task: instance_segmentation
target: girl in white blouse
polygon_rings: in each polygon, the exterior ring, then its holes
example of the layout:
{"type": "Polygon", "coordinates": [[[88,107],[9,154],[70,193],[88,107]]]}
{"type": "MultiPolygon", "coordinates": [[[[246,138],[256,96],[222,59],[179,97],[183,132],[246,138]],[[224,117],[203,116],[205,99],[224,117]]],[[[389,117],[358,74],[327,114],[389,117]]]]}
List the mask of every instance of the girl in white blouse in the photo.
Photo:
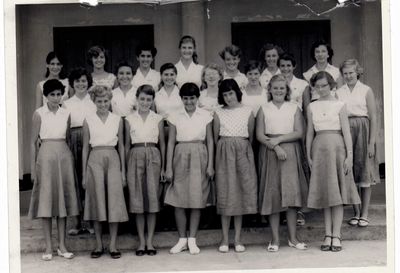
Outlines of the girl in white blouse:
{"type": "Polygon", "coordinates": [[[84,122],[83,127],[82,170],[82,182],[83,186],[86,190],[84,214],[84,220],[90,221],[94,221],[94,226],[96,238],[96,249],[90,253],[92,258],[99,258],[104,252],[102,237],[102,222],[106,221],[109,223],[110,237],[109,252],[112,258],[116,259],[121,257],[121,253],[116,249],[116,242],[118,230],[118,223],[128,221],[128,216],[124,198],[123,187],[126,186],[125,163],[125,155],[123,137],[123,125],[121,117],[112,113],[109,111],[112,95],[111,90],[105,86],[93,86],[91,96],[97,108],[96,113],[87,117],[84,122]]]}
{"type": "Polygon", "coordinates": [[[242,53],[242,52],[239,47],[238,47],[234,45],[233,45],[225,47],[222,51],[219,52],[220,57],[223,59],[225,65],[224,78],[225,79],[234,79],[238,84],[240,88],[241,89],[242,89],[246,86],[248,82],[246,77],[245,74],[241,73],[238,68],[238,67],[242,53]]]}
{"type": "MultiPolygon", "coordinates": [[[[74,157],[75,167],[77,175],[76,183],[76,187],[78,194],[79,201],[83,209],[85,195],[85,191],[82,187],[82,154],[83,132],[82,128],[84,119],[88,116],[96,112],[96,107],[87,91],[92,86],[92,79],[90,74],[83,68],[78,68],[73,70],[72,70],[69,76],[69,83],[74,92],[74,95],[63,103],[63,107],[68,110],[71,114],[70,143],[70,147],[74,157]]],[[[88,224],[83,221],[83,214],[81,214],[81,218],[74,219],[74,225],[68,232],[69,235],[76,235],[87,232],[94,233],[94,231],[88,224]]]]}
{"type": "Polygon", "coordinates": [[[51,237],[52,225],[52,217],[56,217],[57,221],[58,236],[59,246],[57,250],[57,255],[68,259],[73,258],[74,254],[67,251],[65,243],[66,216],[79,216],[79,208],[75,184],[75,171],[72,153],[67,145],[66,141],[69,137],[70,122],[71,122],[69,111],[59,106],[60,102],[65,90],[65,86],[57,79],[50,79],[43,84],[43,93],[47,99],[47,103],[35,111],[33,115],[32,128],[31,155],[31,178],[33,183],[33,187],[28,216],[32,219],[35,218],[41,218],[45,237],[45,252],[42,256],[42,259],[47,261],[52,259],[52,241],[51,237]],[[39,138],[41,141],[40,148],[38,144],[39,138]]]}
{"type": "Polygon", "coordinates": [[[104,47],[95,45],[91,47],[87,53],[88,57],[87,61],[89,65],[93,68],[92,76],[93,80],[93,85],[101,85],[106,86],[110,89],[117,87],[117,83],[115,75],[106,71],[105,70],[105,65],[107,60],[106,51],[104,47]]]}
{"type": "Polygon", "coordinates": [[[127,116],[125,122],[125,148],[127,160],[127,177],[129,193],[129,212],[136,214],[136,223],[139,239],[139,246],[136,252],[136,256],[151,255],[158,254],[153,245],[153,238],[156,222],[156,213],[160,211],[159,193],[160,181],[163,181],[165,154],[165,142],[162,116],[157,114],[150,110],[154,100],[155,92],[151,85],[143,85],[138,88],[137,93],[138,110],[127,116]],[[145,239],[145,222],[147,222],[147,239],[145,239]]]}
{"type": "Polygon", "coordinates": [[[380,183],[379,170],[379,165],[376,155],[377,120],[376,103],[373,92],[370,87],[362,83],[359,79],[362,73],[362,69],[357,60],[350,59],[343,62],[340,68],[345,84],[336,91],[337,98],[345,103],[349,114],[350,130],[353,143],[353,172],[355,182],[359,189],[361,200],[361,209],[359,205],[354,206],[354,216],[347,222],[353,226],[365,227],[369,225],[368,215],[368,210],[371,193],[371,186],[380,183]]]}
{"type": "Polygon", "coordinates": [[[134,112],[136,105],[136,89],[132,83],[133,73],[133,69],[131,65],[127,62],[123,62],[117,65],[117,75],[118,87],[112,91],[113,95],[111,102],[112,112],[122,117],[125,117],[134,112]]]}
{"type": "Polygon", "coordinates": [[[298,249],[303,250],[307,249],[307,245],[299,241],[296,234],[296,213],[298,208],[306,206],[308,187],[306,177],[301,162],[301,150],[300,141],[302,138],[304,130],[304,124],[302,114],[296,104],[290,102],[290,88],[284,75],[276,75],[271,78],[269,85],[268,96],[269,102],[264,106],[262,106],[257,116],[257,124],[256,128],[258,141],[261,143],[259,154],[259,168],[258,168],[260,183],[259,198],[259,210],[261,215],[268,215],[272,233],[272,239],[267,248],[268,251],[273,252],[278,251],[280,243],[279,238],[280,213],[286,210],[286,216],[289,236],[288,241],[289,246],[298,249]]]}
{"type": "Polygon", "coordinates": [[[243,91],[242,104],[252,108],[253,115],[256,116],[261,106],[267,104],[267,90],[263,88],[260,83],[260,67],[258,61],[250,61],[245,67],[245,71],[248,83],[242,90],[243,91]]]}
{"type": "Polygon", "coordinates": [[[278,60],[280,55],[284,52],[281,47],[278,46],[274,44],[268,43],[266,44],[265,44],[261,50],[259,55],[259,59],[261,63],[261,69],[262,73],[260,77],[260,81],[261,85],[264,89],[267,89],[268,85],[269,82],[272,77],[273,76],[281,73],[277,65],[278,60]]]}
{"type": "Polygon", "coordinates": [[[179,47],[181,56],[179,61],[175,64],[177,71],[177,75],[176,82],[179,88],[186,82],[192,82],[196,84],[200,89],[201,85],[201,74],[203,67],[202,65],[198,64],[195,39],[191,36],[187,35],[182,37],[179,43],[179,47]]]}
{"type": "Polygon", "coordinates": [[[179,89],[176,84],[177,70],[175,66],[171,63],[167,63],[162,65],[160,69],[161,75],[161,88],[156,94],[154,102],[156,112],[166,118],[172,113],[176,111],[184,109],[184,107],[180,96],[179,95],[179,89]]]}
{"type": "Polygon", "coordinates": [[[139,67],[138,67],[134,76],[132,82],[136,90],[139,86],[147,84],[152,86],[154,90],[157,90],[160,82],[160,73],[157,71],[151,68],[153,64],[155,56],[157,55],[157,49],[152,46],[143,44],[138,46],[136,50],[136,57],[139,63],[139,67]]]}
{"type": "Polygon", "coordinates": [[[48,53],[46,60],[46,67],[45,80],[39,82],[36,87],[36,105],[35,109],[36,109],[47,103],[47,99],[43,92],[43,86],[46,81],[50,79],[58,79],[65,87],[65,91],[60,101],[60,103],[69,98],[69,87],[67,78],[62,78],[63,74],[63,65],[59,55],[52,51],[48,53]]]}
{"type": "Polygon", "coordinates": [[[343,219],[343,205],[350,204],[359,204],[360,201],[354,181],[352,170],[353,159],[352,142],[348,118],[346,108],[344,103],[336,99],[331,95],[331,91],[336,84],[333,78],[328,72],[320,71],[310,78],[310,83],[320,96],[318,100],[309,104],[307,111],[307,131],[306,144],[308,161],[311,168],[311,174],[307,204],[308,208],[324,209],[325,236],[323,244],[320,246],[322,251],[332,251],[336,252],[342,250],[341,239],[341,227],[343,219]]]}
{"type": "Polygon", "coordinates": [[[251,144],[254,133],[254,118],[251,108],[241,105],[242,92],[234,79],[227,79],[222,81],[219,87],[218,100],[224,107],[216,111],[214,115],[213,132],[214,130],[214,140],[217,144],[216,149],[216,173],[215,177],[217,197],[217,213],[221,215],[222,231],[223,238],[219,247],[220,252],[229,252],[229,229],[231,217],[234,216],[234,222],[235,232],[234,243],[236,252],[244,252],[245,248],[241,241],[242,216],[246,214],[255,214],[257,211],[257,177],[255,167],[253,150],[251,144]]]}
{"type": "Polygon", "coordinates": [[[210,63],[205,66],[202,72],[202,89],[200,93],[199,101],[198,106],[204,109],[213,113],[215,110],[222,107],[218,102],[218,87],[219,83],[223,80],[223,74],[222,70],[220,66],[214,63],[210,63]]]}
{"type": "Polygon", "coordinates": [[[178,253],[189,248],[190,254],[198,254],[200,250],[197,245],[196,238],[200,219],[201,209],[206,207],[210,192],[210,181],[214,174],[213,162],[214,148],[212,133],[212,115],[207,111],[197,107],[197,102],[200,92],[196,84],[192,83],[185,83],[181,88],[180,93],[185,109],[174,113],[167,119],[170,125],[167,151],[166,180],[172,182],[167,189],[165,197],[165,203],[175,207],[175,216],[179,237],[177,244],[170,251],[171,254],[178,253]],[[190,223],[189,234],[187,237],[187,219],[185,209],[190,209],[190,223]]]}

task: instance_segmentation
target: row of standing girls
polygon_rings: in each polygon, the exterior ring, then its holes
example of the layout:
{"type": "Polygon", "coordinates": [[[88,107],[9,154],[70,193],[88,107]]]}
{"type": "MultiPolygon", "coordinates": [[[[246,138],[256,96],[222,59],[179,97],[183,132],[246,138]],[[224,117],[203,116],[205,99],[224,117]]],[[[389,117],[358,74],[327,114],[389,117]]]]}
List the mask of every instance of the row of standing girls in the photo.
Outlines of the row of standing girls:
{"type": "MultiPolygon", "coordinates": [[[[108,111],[107,102],[115,112],[122,103],[118,103],[118,89],[114,90],[112,95],[103,87],[91,88],[94,106],[87,93],[91,76],[95,77],[104,65],[105,59],[96,62],[96,56],[92,56],[94,71],[90,76],[83,70],[74,72],[76,78],[70,77],[70,84],[76,95],[63,103],[71,113],[71,133],[76,131],[76,139],[70,143],[78,143],[79,135],[83,141],[82,180],[87,192],[80,194],[86,196],[84,218],[94,221],[97,246],[90,256],[99,258],[103,253],[100,222],[106,220],[110,223],[110,255],[116,259],[121,255],[115,246],[118,222],[126,220],[124,205],[120,201],[121,187],[103,189],[104,181],[112,181],[113,185],[124,185],[127,179],[130,193],[129,211],[137,214],[136,220],[140,242],[136,255],[157,254],[152,244],[157,209],[150,205],[150,200],[158,199],[158,182],[165,179],[171,182],[166,193],[165,203],[176,207],[175,214],[180,239],[170,252],[176,253],[188,248],[194,254],[200,251],[196,244],[196,236],[201,209],[208,203],[210,189],[214,180],[217,192],[217,211],[221,216],[223,235],[219,251],[229,252],[228,233],[230,218],[234,215],[235,229],[235,251],[241,252],[245,250],[240,238],[242,215],[256,213],[259,208],[262,215],[269,215],[273,236],[267,250],[276,252],[279,248],[279,211],[287,211],[289,231],[289,245],[301,250],[308,247],[296,238],[296,210],[302,207],[325,208],[326,235],[321,250],[341,250],[340,237],[340,228],[343,211],[342,204],[359,204],[351,169],[352,154],[344,118],[346,112],[343,103],[338,103],[331,94],[335,89],[335,81],[330,73],[317,73],[318,77],[310,81],[312,88],[305,88],[303,93],[298,84],[293,88],[295,60],[287,53],[277,60],[283,75],[276,75],[269,85],[269,94],[261,94],[266,102],[269,95],[271,101],[262,106],[261,110],[242,107],[247,97],[252,97],[252,91],[258,91],[262,85],[257,64],[251,63],[246,67],[247,83],[240,88],[236,79],[219,82],[224,74],[215,64],[206,66],[201,73],[205,89],[199,93],[198,87],[199,83],[186,85],[179,90],[174,84],[178,74],[178,65],[167,64],[161,68],[162,89],[156,93],[149,86],[133,91],[136,98],[137,111],[133,111],[133,100],[119,100],[130,103],[124,122],[108,111]],[[326,100],[328,107],[312,103],[307,112],[308,127],[307,132],[307,158],[312,169],[309,190],[305,179],[301,148],[297,143],[303,136],[304,121],[300,109],[285,101],[297,97],[296,101],[300,107],[307,101],[307,92],[326,100]],[[257,178],[251,142],[253,135],[255,114],[257,118],[256,137],[261,144],[257,162],[260,187],[257,199],[257,178]],[[323,139],[319,147],[326,145],[325,139],[337,138],[329,153],[322,156],[314,146],[318,139],[323,139]],[[117,203],[108,201],[108,208],[99,207],[92,201],[99,198],[98,194],[102,194],[101,198],[117,197],[117,203]],[[169,122],[166,163],[164,159],[165,150],[163,118],[169,122]],[[173,111],[167,101],[176,91],[180,102],[173,111]],[[190,208],[190,224],[188,239],[186,235],[186,216],[184,208],[190,208]],[[152,135],[152,141],[134,141],[142,133],[152,135]],[[83,129],[73,125],[74,115],[84,124],[83,129]],[[320,174],[326,170],[337,170],[345,176],[336,177],[334,173],[320,174]],[[161,117],[149,110],[154,100],[157,113],[165,112],[161,117]],[[216,145],[215,176],[213,165],[213,141],[216,145]],[[81,105],[70,103],[72,108],[68,109],[68,101],[72,101],[81,98],[81,105]],[[212,115],[196,106],[215,112],[214,121],[211,126],[212,115]],[[148,225],[148,238],[144,236],[145,217],[148,225]],[[327,184],[321,185],[323,177],[332,177],[327,184]],[[326,166],[311,164],[319,156],[324,159],[315,161],[326,166]],[[205,124],[190,131],[194,124],[205,124]],[[155,146],[159,142],[159,159],[155,146]],[[125,156],[128,168],[125,176],[125,156]],[[104,168],[110,170],[105,178],[104,168]],[[80,109],[85,111],[72,111],[73,107],[80,109]],[[98,116],[89,115],[89,109],[98,116]],[[88,160],[88,147],[92,148],[88,160]],[[118,142],[118,152],[113,148],[118,142]],[[119,207],[122,213],[114,213],[119,207]],[[79,88],[84,91],[79,96],[79,88]],[[304,97],[303,103],[297,102],[304,97]],[[158,130],[158,142],[155,135],[158,130]],[[152,120],[152,125],[146,124],[152,120]]],[[[350,90],[356,90],[355,94],[361,103],[359,107],[368,118],[361,118],[361,127],[352,126],[353,144],[358,139],[358,152],[364,156],[363,162],[358,161],[354,174],[365,179],[362,196],[376,180],[370,167],[374,157],[374,103],[372,91],[359,82],[359,65],[353,62],[341,68],[348,89],[335,93],[342,94],[357,111],[357,106],[350,90]],[[370,123],[371,134],[364,138],[370,123]],[[353,131],[362,128],[364,136],[353,131]]],[[[39,153],[47,146],[59,142],[63,135],[52,134],[46,135],[51,130],[42,125],[41,113],[58,115],[60,111],[49,100],[34,116],[33,148],[37,149],[37,141],[41,142],[39,153]]],[[[52,212],[52,205],[47,203],[51,213],[37,214],[35,206],[43,197],[32,195],[32,216],[41,217],[47,226],[53,216],[58,216],[60,233],[66,232],[62,230],[65,213],[52,212]]],[[[132,68],[125,64],[118,67],[117,78],[121,92],[132,89],[132,68]]],[[[36,193],[40,188],[41,180],[56,179],[48,173],[58,170],[50,165],[41,177],[34,173],[36,193]]],[[[360,211],[350,220],[359,225],[367,219],[364,205],[360,217],[360,211]]],[[[66,257],[74,256],[65,250],[64,237],[60,236],[59,255],[66,257]]],[[[155,56],[154,51],[142,50],[137,58],[145,60],[155,56]]],[[[51,260],[51,243],[46,235],[46,252],[42,258],[51,260]]],[[[222,52],[226,58],[235,55],[237,48],[230,46],[222,52]]],[[[34,153],[32,167],[44,168],[39,162],[34,153]]],[[[43,88],[43,94],[46,99],[50,98],[56,89],[49,92],[43,88]]],[[[195,40],[188,45],[192,59],[195,40]]],[[[185,54],[185,42],[180,42],[182,58],[185,54]]],[[[76,215],[73,205],[68,215],[76,215]]],[[[349,119],[357,125],[358,119],[353,117],[349,119]]],[[[43,202],[42,209],[47,205],[43,202]]]]}

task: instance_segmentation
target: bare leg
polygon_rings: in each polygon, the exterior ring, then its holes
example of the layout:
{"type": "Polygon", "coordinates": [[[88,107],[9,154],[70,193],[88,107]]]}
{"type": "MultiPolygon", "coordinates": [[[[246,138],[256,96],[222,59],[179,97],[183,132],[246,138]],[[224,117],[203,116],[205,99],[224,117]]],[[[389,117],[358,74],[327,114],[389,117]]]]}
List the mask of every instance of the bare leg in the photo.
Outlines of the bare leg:
{"type": "MultiPolygon", "coordinates": [[[[335,237],[339,237],[340,239],[341,233],[341,227],[343,219],[343,207],[342,205],[338,205],[331,208],[332,214],[332,236],[335,237]]],[[[332,245],[337,246],[341,246],[340,240],[337,238],[332,238],[332,245]]]]}
{"type": "Polygon", "coordinates": [[[51,239],[52,223],[52,218],[48,217],[44,218],[42,218],[42,223],[44,234],[46,246],[45,254],[52,254],[52,243],[51,239]]]}
{"type": "MultiPolygon", "coordinates": [[[[359,204],[355,204],[354,206],[353,204],[354,216],[355,217],[359,218],[361,214],[361,205],[359,204]]],[[[360,187],[358,187],[358,192],[360,197],[362,198],[362,194],[361,191],[362,191],[360,187]]],[[[361,200],[362,202],[362,199],[361,200]]]]}
{"type": "MultiPolygon", "coordinates": [[[[325,235],[333,236],[332,235],[332,212],[330,207],[324,209],[324,217],[325,231],[325,235]]],[[[323,245],[331,245],[331,237],[325,237],[323,245]]]]}
{"type": "Polygon", "coordinates": [[[136,219],[136,225],[139,239],[139,243],[138,250],[145,250],[145,234],[144,229],[145,223],[145,219],[143,214],[136,214],[135,221],[136,219]]]}
{"type": "Polygon", "coordinates": [[[231,216],[227,216],[221,215],[221,219],[222,233],[222,238],[221,245],[229,245],[229,231],[231,216]]]}
{"type": "Polygon", "coordinates": [[[147,248],[151,250],[152,249],[154,249],[153,242],[154,233],[156,224],[156,214],[154,213],[149,213],[147,216],[147,230],[148,234],[147,241],[147,248]]]}
{"type": "Polygon", "coordinates": [[[185,209],[176,207],[175,210],[175,218],[177,226],[178,233],[180,238],[186,238],[186,225],[187,221],[185,211],[185,209]]]}
{"type": "Polygon", "coordinates": [[[94,221],[94,226],[96,241],[96,247],[95,251],[101,252],[102,251],[103,251],[102,234],[102,223],[98,221],[94,221]]]}
{"type": "Polygon", "coordinates": [[[241,238],[242,220],[242,215],[238,216],[234,216],[234,222],[235,234],[234,239],[235,245],[241,245],[241,238]]]}
{"type": "MultiPolygon", "coordinates": [[[[280,213],[276,213],[269,215],[269,219],[268,217],[270,223],[272,234],[272,245],[278,245],[280,244],[279,235],[280,216],[280,213]]],[[[289,225],[289,222],[288,223],[289,225]]]]}
{"type": "Polygon", "coordinates": [[[288,231],[289,238],[290,242],[294,244],[295,245],[299,243],[299,241],[297,238],[296,232],[297,220],[297,210],[292,208],[288,208],[287,212],[286,210],[286,215],[288,231]]]}
{"type": "Polygon", "coordinates": [[[196,237],[200,220],[201,213],[200,209],[191,209],[190,216],[190,222],[189,237],[196,237]]]}
{"type": "Polygon", "coordinates": [[[117,251],[116,246],[116,242],[118,230],[118,222],[113,222],[115,223],[109,223],[110,239],[109,251],[111,252],[115,252],[117,251]]]}
{"type": "Polygon", "coordinates": [[[65,245],[66,226],[66,217],[61,217],[63,218],[58,217],[57,220],[57,224],[59,243],[59,248],[62,253],[68,252],[65,245]]]}
{"type": "Polygon", "coordinates": [[[371,187],[363,187],[365,188],[361,188],[361,217],[367,219],[368,217],[368,209],[369,207],[372,190],[371,187]]]}

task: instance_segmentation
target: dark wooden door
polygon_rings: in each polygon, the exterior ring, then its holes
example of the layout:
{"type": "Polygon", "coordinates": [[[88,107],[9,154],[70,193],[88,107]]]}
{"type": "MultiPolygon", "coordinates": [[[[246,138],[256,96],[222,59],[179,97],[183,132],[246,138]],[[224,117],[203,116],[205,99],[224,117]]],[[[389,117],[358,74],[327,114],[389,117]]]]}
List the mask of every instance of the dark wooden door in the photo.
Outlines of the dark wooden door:
{"type": "Polygon", "coordinates": [[[330,20],[316,20],[312,21],[286,21],[264,22],[232,23],[232,43],[238,46],[242,49],[243,53],[241,64],[241,71],[243,67],[249,60],[258,60],[260,50],[265,43],[273,43],[279,45],[284,50],[293,54],[297,63],[297,69],[293,72],[297,77],[301,77],[301,74],[315,63],[310,56],[310,49],[313,42],[319,39],[323,39],[329,43],[331,42],[330,20]]]}
{"type": "Polygon", "coordinates": [[[64,69],[67,73],[72,68],[80,66],[85,67],[91,71],[91,67],[87,64],[87,52],[90,47],[94,45],[102,45],[107,51],[107,60],[105,70],[109,72],[115,73],[116,66],[122,61],[127,61],[134,65],[135,69],[138,65],[135,53],[136,47],[141,43],[145,43],[154,44],[154,25],[135,25],[133,26],[104,26],[82,27],[56,27],[53,29],[54,37],[54,49],[63,56],[64,69]]]}

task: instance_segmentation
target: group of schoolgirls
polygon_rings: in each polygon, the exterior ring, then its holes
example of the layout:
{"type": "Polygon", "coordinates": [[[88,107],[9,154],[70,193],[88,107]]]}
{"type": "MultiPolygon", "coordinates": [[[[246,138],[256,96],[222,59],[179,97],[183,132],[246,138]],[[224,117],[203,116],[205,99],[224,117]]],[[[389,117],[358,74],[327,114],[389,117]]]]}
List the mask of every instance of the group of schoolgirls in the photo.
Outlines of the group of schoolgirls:
{"type": "Polygon", "coordinates": [[[108,221],[110,236],[109,253],[112,258],[121,258],[121,253],[116,246],[118,223],[128,221],[128,213],[135,213],[139,242],[135,255],[157,255],[153,242],[157,214],[161,202],[174,207],[179,240],[169,251],[174,254],[187,250],[192,254],[200,253],[196,239],[202,208],[215,204],[217,212],[221,216],[222,238],[218,250],[223,253],[229,252],[229,229],[232,216],[234,224],[234,251],[240,252],[246,251],[241,239],[242,216],[248,214],[268,215],[273,236],[266,249],[271,252],[279,251],[279,234],[280,212],[286,212],[289,246],[303,251],[309,247],[296,236],[296,224],[304,224],[304,212],[309,208],[324,209],[325,235],[321,247],[322,251],[338,251],[342,249],[340,233],[343,219],[343,205],[354,205],[354,216],[348,221],[349,225],[364,227],[368,225],[368,209],[372,185],[379,182],[375,152],[376,133],[377,129],[375,100],[371,89],[358,80],[363,71],[355,59],[344,61],[339,69],[329,64],[334,52],[323,40],[312,45],[311,56],[317,63],[303,74],[306,81],[297,78],[292,74],[297,65],[292,55],[285,53],[276,45],[268,44],[261,49],[262,62],[250,61],[245,67],[245,75],[238,70],[241,54],[240,49],[233,45],[225,48],[219,53],[225,64],[224,70],[215,64],[197,65],[196,43],[192,36],[183,36],[179,44],[181,56],[178,64],[167,63],[161,66],[160,73],[150,68],[157,52],[154,47],[139,47],[136,55],[140,65],[134,74],[131,66],[125,62],[118,65],[116,76],[105,71],[106,53],[103,47],[95,46],[88,51],[89,62],[93,68],[92,74],[81,68],[72,70],[67,81],[61,77],[62,63],[53,51],[46,58],[47,67],[46,80],[39,83],[37,89],[37,109],[33,115],[31,172],[34,183],[29,213],[31,218],[42,218],[46,245],[42,260],[51,260],[53,256],[51,234],[52,217],[56,217],[59,237],[58,255],[69,259],[75,257],[65,246],[66,216],[74,216],[74,227],[67,232],[73,236],[87,230],[96,235],[96,247],[91,253],[92,259],[104,255],[102,223],[108,221]],[[160,200],[160,182],[167,182],[164,200],[160,200]],[[123,189],[128,186],[129,199],[126,206],[123,189]]]}

